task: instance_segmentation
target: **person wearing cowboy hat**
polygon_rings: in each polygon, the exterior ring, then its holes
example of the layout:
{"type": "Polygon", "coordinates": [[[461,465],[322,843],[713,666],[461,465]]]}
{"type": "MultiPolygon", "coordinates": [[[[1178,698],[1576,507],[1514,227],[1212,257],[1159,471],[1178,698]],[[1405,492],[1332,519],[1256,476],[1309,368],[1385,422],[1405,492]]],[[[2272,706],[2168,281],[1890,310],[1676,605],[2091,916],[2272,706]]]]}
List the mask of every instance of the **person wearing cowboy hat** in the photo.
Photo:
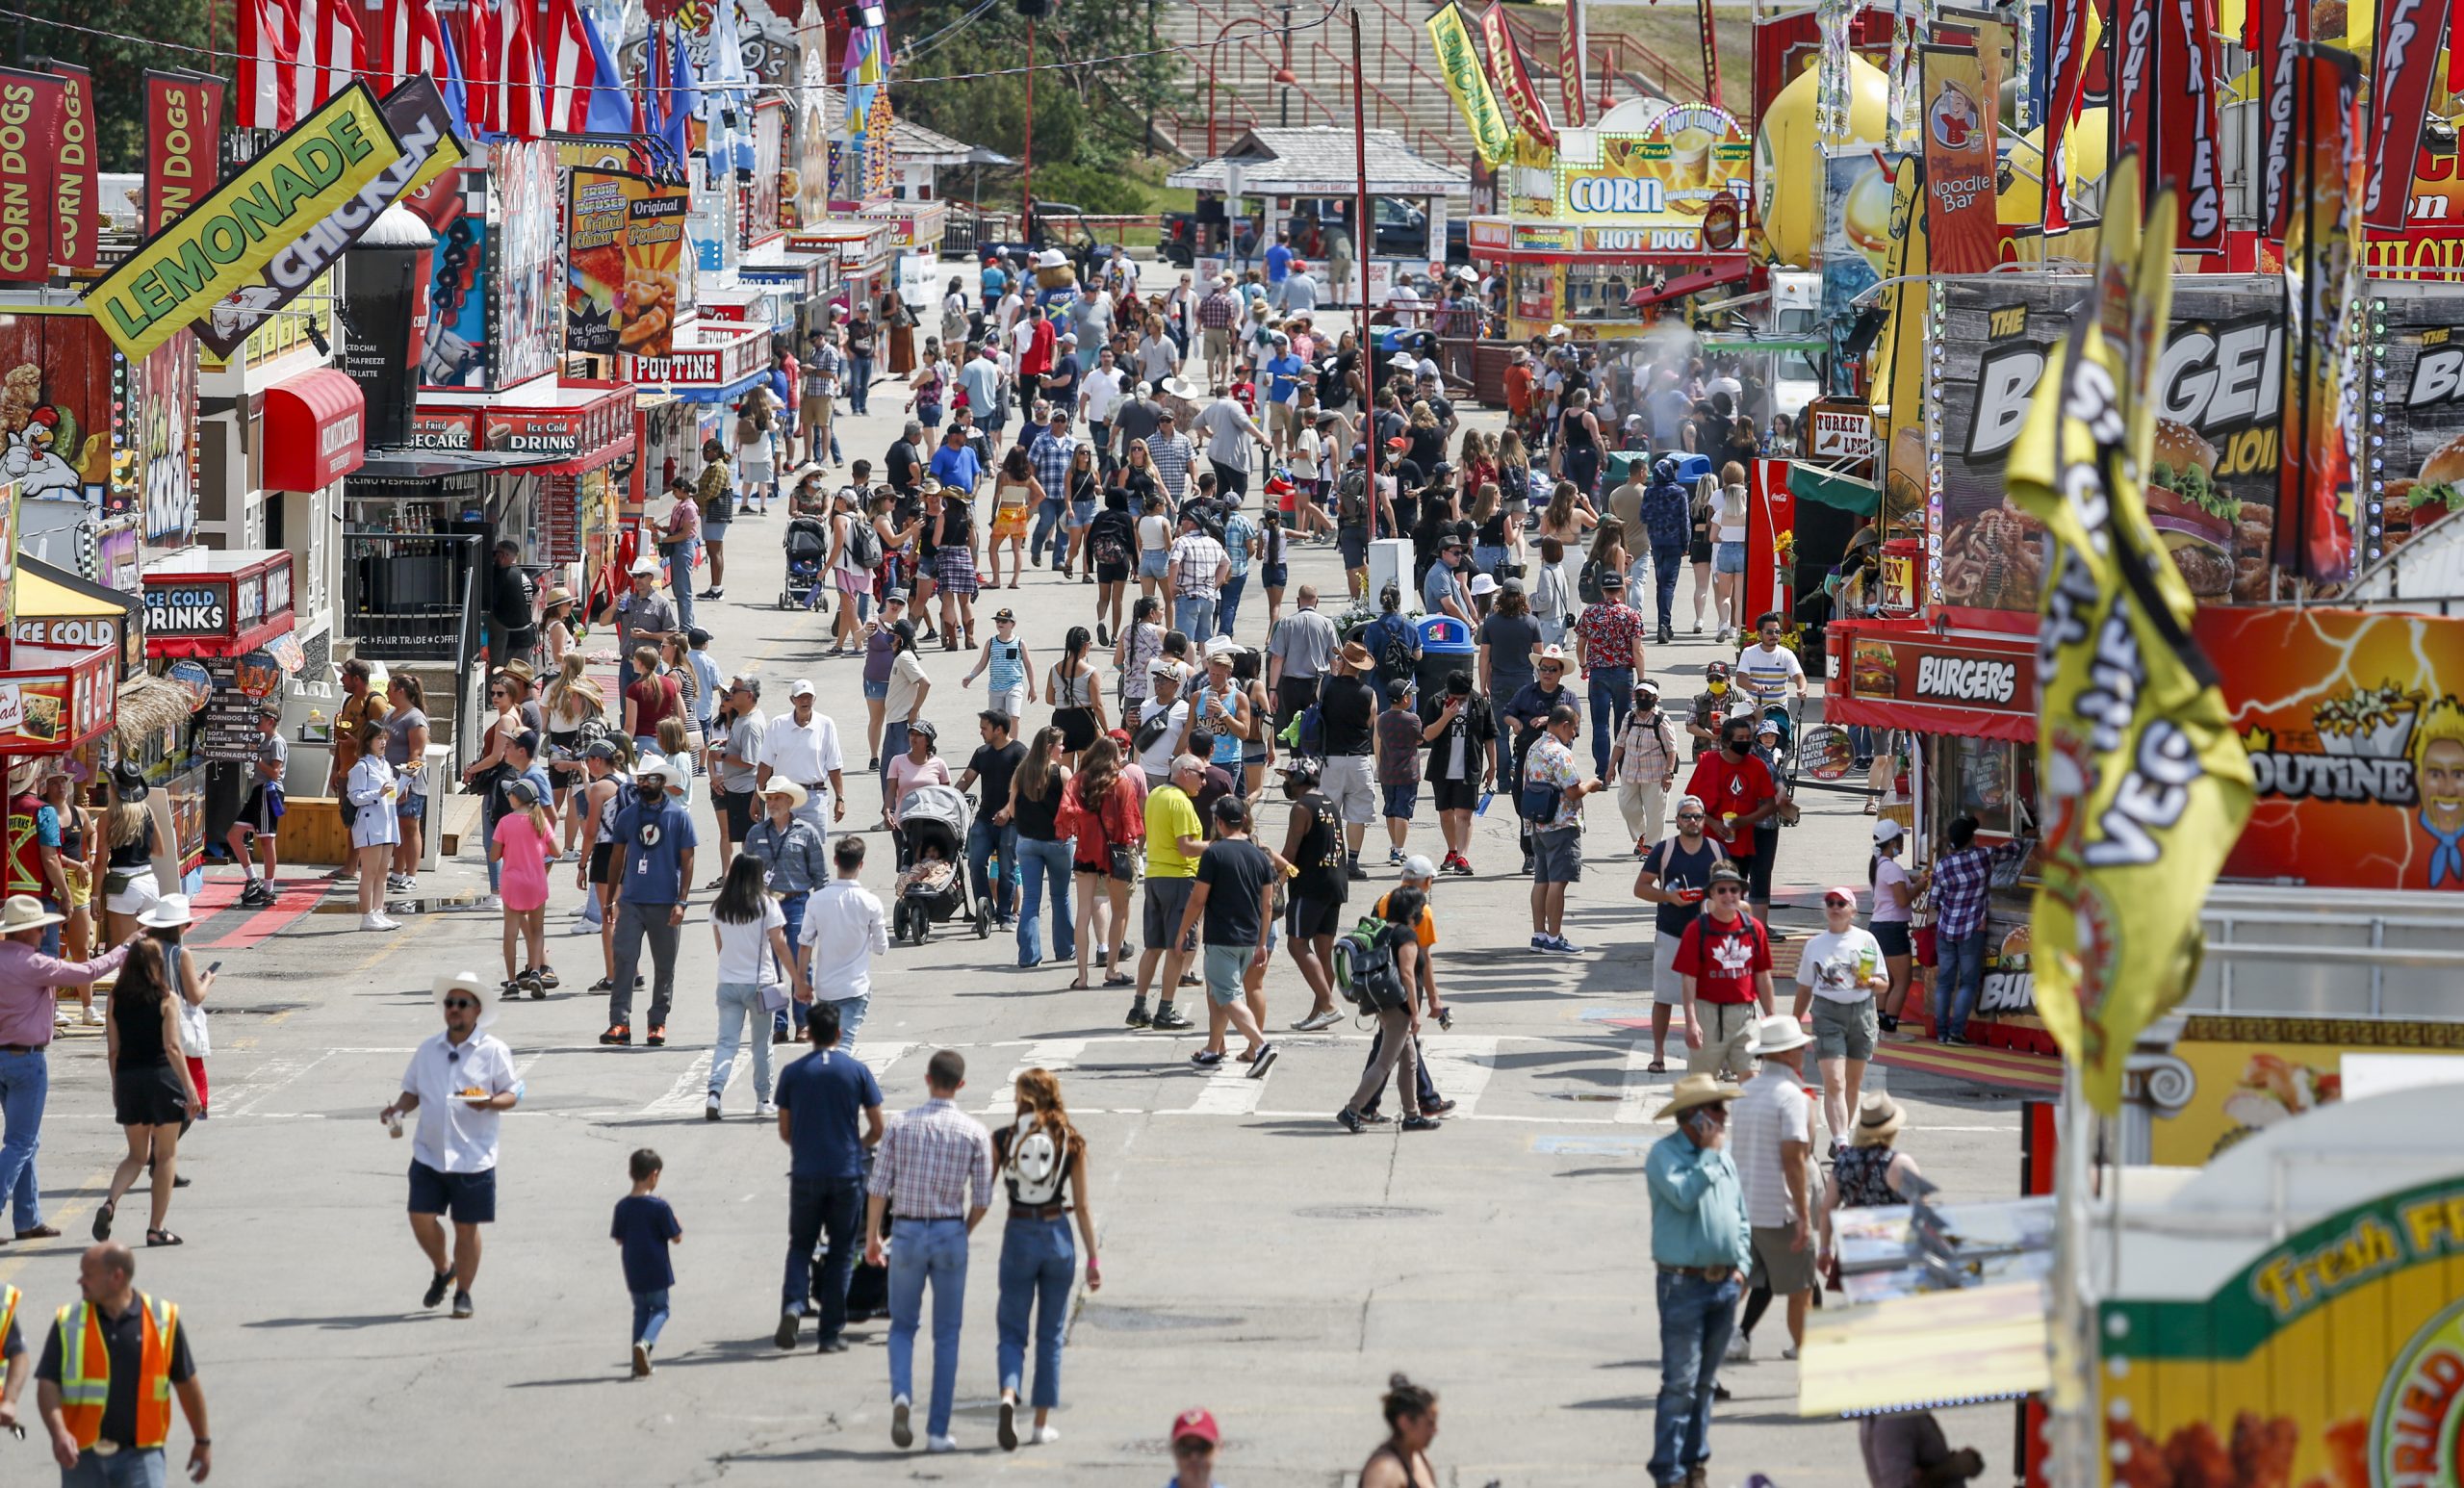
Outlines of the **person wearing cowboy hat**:
{"type": "Polygon", "coordinates": [[[474,1314],[471,1292],[482,1255],[478,1226],[496,1220],[498,1147],[502,1114],[518,1105],[523,1090],[507,1045],[482,1030],[495,1020],[491,990],[479,972],[466,970],[435,979],[433,992],[445,1029],[420,1044],[407,1064],[397,1098],[377,1115],[399,1137],[402,1116],[417,1114],[409,1173],[410,1226],[433,1271],[421,1305],[433,1308],[452,1290],[452,1317],[466,1320],[474,1314]],[[450,1219],[453,1244],[449,1255],[444,1225],[450,1219]]]}
{"type": "Polygon", "coordinates": [[[682,629],[677,600],[660,591],[661,566],[656,558],[644,556],[635,560],[629,572],[630,590],[616,603],[617,653],[620,659],[620,695],[642,678],[630,659],[639,646],[655,647],[682,629]]]}
{"type": "Polygon", "coordinates": [[[1654,1450],[1647,1466],[1652,1481],[1663,1488],[1695,1488],[1708,1482],[1709,1426],[1718,1371],[1727,1353],[1752,1249],[1749,1218],[1738,1167],[1725,1147],[1730,1105],[1745,1092],[1700,1071],[1680,1080],[1656,1117],[1676,1120],[1679,1130],[1656,1142],[1646,1161],[1645,1176],[1652,1202],[1652,1244],[1661,1352],[1661,1380],[1656,1398],[1654,1450]]]}
{"type": "Polygon", "coordinates": [[[688,902],[697,838],[689,810],[670,794],[682,767],[656,755],[646,755],[633,766],[634,799],[620,806],[614,818],[608,881],[617,885],[613,971],[609,988],[609,1028],[599,1037],[602,1044],[628,1045],[632,1042],[629,1015],[642,942],[649,938],[654,966],[647,1042],[652,1048],[665,1045],[665,1021],[672,1003],[679,939],[688,902]]]}
{"type": "Polygon", "coordinates": [[[1348,880],[1361,883],[1369,878],[1358,859],[1367,828],[1379,809],[1373,771],[1375,722],[1381,695],[1371,676],[1376,663],[1369,647],[1353,639],[1336,653],[1329,672],[1321,681],[1318,700],[1323,761],[1321,789],[1344,821],[1348,880]]]}
{"type": "MultiPolygon", "coordinates": [[[[775,776],[759,787],[757,799],[766,814],[747,827],[740,851],[764,863],[768,892],[778,900],[785,920],[785,936],[791,945],[797,942],[811,893],[830,880],[828,842],[824,832],[801,813],[809,794],[802,784],[784,776],[775,776]]],[[[788,1041],[790,1028],[800,1033],[805,1022],[803,1005],[792,1003],[773,1014],[773,1042],[788,1041]]]]}
{"type": "Polygon", "coordinates": [[[17,1240],[57,1238],[59,1229],[42,1224],[35,1160],[39,1144],[45,1092],[48,1088],[47,1047],[55,1032],[56,988],[83,985],[119,970],[141,928],[104,955],[83,962],[63,962],[42,949],[47,932],[54,936],[65,918],[32,894],[10,894],[0,906],[0,1199],[10,1200],[17,1240]]]}
{"type": "MultiPolygon", "coordinates": [[[[1747,1052],[1760,1061],[1759,1070],[1746,1085],[1733,1116],[1732,1150],[1745,1198],[1753,1255],[1748,1286],[1784,1300],[1790,1344],[1783,1358],[1794,1358],[1803,1342],[1806,1310],[1826,1242],[1821,1234],[1812,1162],[1812,1104],[1804,1088],[1805,1050],[1815,1041],[1791,1013],[1769,1013],[1755,1022],[1747,1052]]],[[[1750,1306],[1731,1357],[1741,1363],[1751,1360],[1750,1334],[1760,1308],[1750,1306]]]]}

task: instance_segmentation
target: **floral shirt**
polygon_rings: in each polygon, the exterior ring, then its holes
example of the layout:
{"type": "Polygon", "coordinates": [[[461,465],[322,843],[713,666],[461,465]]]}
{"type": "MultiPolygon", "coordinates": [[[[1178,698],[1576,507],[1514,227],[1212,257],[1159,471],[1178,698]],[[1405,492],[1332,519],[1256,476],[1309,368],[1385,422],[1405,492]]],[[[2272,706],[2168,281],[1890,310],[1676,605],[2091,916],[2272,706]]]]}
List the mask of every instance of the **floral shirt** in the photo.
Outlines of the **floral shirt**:
{"type": "MultiPolygon", "coordinates": [[[[1544,733],[1531,749],[1525,764],[1526,783],[1552,785],[1564,792],[1580,783],[1582,775],[1571,749],[1553,734],[1544,733]]],[[[1580,803],[1578,798],[1561,794],[1553,814],[1543,826],[1544,830],[1579,825],[1580,803]]]]}
{"type": "Polygon", "coordinates": [[[1605,603],[1587,606],[1575,624],[1575,631],[1585,642],[1583,675],[1587,678],[1604,668],[1632,668],[1635,645],[1644,638],[1644,622],[1640,611],[1616,599],[1605,603]]]}

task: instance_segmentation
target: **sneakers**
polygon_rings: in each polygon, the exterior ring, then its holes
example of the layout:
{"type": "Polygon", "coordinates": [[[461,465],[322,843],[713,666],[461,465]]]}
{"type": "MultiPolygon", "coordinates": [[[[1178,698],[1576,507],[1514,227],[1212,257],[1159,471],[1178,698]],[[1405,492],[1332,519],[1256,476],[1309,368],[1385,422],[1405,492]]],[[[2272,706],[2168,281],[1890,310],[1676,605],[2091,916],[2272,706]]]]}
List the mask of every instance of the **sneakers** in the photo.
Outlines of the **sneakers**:
{"type": "Polygon", "coordinates": [[[474,902],[474,909],[479,911],[500,911],[502,907],[501,895],[492,892],[481,896],[474,902]]]}
{"type": "Polygon", "coordinates": [[[400,928],[398,923],[381,912],[369,912],[360,917],[359,929],[363,931],[379,932],[387,932],[400,928]]]}
{"type": "Polygon", "coordinates": [[[1289,1025],[1294,1032],[1316,1032],[1332,1026],[1341,1020],[1341,1013],[1331,1009],[1324,1012],[1308,1014],[1289,1025]]]}
{"type": "Polygon", "coordinates": [[[1458,853],[1449,853],[1441,865],[1441,872],[1450,873],[1459,876],[1474,876],[1475,871],[1467,859],[1458,853]]]}
{"type": "Polygon", "coordinates": [[[1221,1051],[1203,1049],[1191,1056],[1191,1063],[1200,1068],[1211,1069],[1221,1065],[1225,1056],[1221,1051]]]}
{"type": "Polygon", "coordinates": [[[1564,955],[1579,954],[1581,948],[1561,936],[1536,935],[1531,937],[1530,948],[1534,951],[1546,954],[1564,955]]]}
{"type": "Polygon", "coordinates": [[[779,1111],[777,1104],[769,1100],[761,1100],[757,1103],[756,1114],[757,1119],[764,1121],[775,1121],[779,1111]]]}
{"type": "MultiPolygon", "coordinates": [[[[844,1353],[849,1351],[849,1346],[844,1337],[838,1334],[818,1340],[815,1352],[824,1354],[844,1353]]],[[[858,1321],[852,1313],[850,1321],[858,1321]]]]}
{"type": "Polygon", "coordinates": [[[945,1434],[937,1436],[928,1436],[927,1444],[928,1451],[936,1453],[945,1453],[957,1451],[957,1445],[954,1436],[945,1434]]]}
{"type": "Polygon", "coordinates": [[[1387,860],[1388,866],[1399,868],[1406,861],[1406,857],[1399,847],[1390,848],[1387,860]]]}
{"type": "Polygon", "coordinates": [[[1005,1395],[999,1402],[996,1435],[1000,1447],[1005,1450],[1015,1450],[1019,1443],[1016,1427],[1017,1403],[1014,1398],[1005,1395]]]}
{"type": "Polygon", "coordinates": [[[911,1402],[905,1396],[894,1397],[892,1404],[891,1438],[894,1446],[903,1449],[911,1448],[913,1437],[911,1422],[911,1402]]]}
{"type": "Polygon", "coordinates": [[[243,907],[262,908],[273,905],[276,896],[265,881],[252,878],[245,883],[237,902],[243,907]]]}
{"type": "Polygon", "coordinates": [[[1191,1029],[1194,1025],[1168,1001],[1158,1005],[1149,1026],[1157,1031],[1179,1031],[1191,1029]]]}
{"type": "Polygon", "coordinates": [[[663,1047],[667,1041],[663,1025],[652,1025],[645,1040],[646,1045],[652,1047],[663,1047]]]}
{"type": "Polygon", "coordinates": [[[1534,952],[1544,952],[1550,949],[1552,937],[1544,934],[1536,933],[1529,937],[1528,947],[1534,952]]]}
{"type": "Polygon", "coordinates": [[[1357,1134],[1364,1130],[1366,1124],[1360,1115],[1348,1107],[1340,1110],[1334,1116],[1335,1121],[1348,1132],[1357,1134]]]}
{"type": "Polygon", "coordinates": [[[390,891],[398,891],[410,889],[415,883],[410,876],[398,873],[388,873],[385,882],[386,888],[390,891]]]}
{"type": "Polygon", "coordinates": [[[515,979],[516,989],[526,993],[531,1000],[544,1000],[547,994],[546,985],[539,971],[531,969],[525,971],[515,979]]]}
{"type": "Polygon", "coordinates": [[[715,1122],[722,1119],[722,1103],[720,1093],[713,1091],[706,1095],[705,1117],[706,1121],[715,1122]]]}
{"type": "Polygon", "coordinates": [[[1725,1362],[1734,1364],[1751,1364],[1753,1360],[1750,1337],[1742,1332],[1732,1334],[1725,1358],[1725,1362]]]}
{"type": "Polygon", "coordinates": [[[637,1341],[631,1347],[631,1373],[634,1378],[646,1377],[652,1374],[651,1345],[637,1341]]]}
{"type": "Polygon", "coordinates": [[[598,1041],[603,1045],[629,1045],[632,1041],[629,1026],[621,1022],[613,1025],[600,1036],[598,1041]]]}
{"type": "Polygon", "coordinates": [[[1425,1101],[1422,1103],[1422,1115],[1433,1117],[1446,1116],[1457,1107],[1457,1102],[1451,1099],[1442,1098],[1434,1101],[1425,1101]]]}
{"type": "Polygon", "coordinates": [[[467,1320],[474,1316],[475,1308],[471,1293],[467,1289],[454,1292],[451,1309],[451,1317],[457,1320],[467,1320]]]}
{"type": "Polygon", "coordinates": [[[1047,1424],[1042,1426],[1033,1428],[1031,1432],[1024,1440],[1028,1445],[1054,1445],[1061,1439],[1057,1427],[1047,1424]]]}
{"type": "Polygon", "coordinates": [[[1407,1132],[1422,1132],[1439,1129],[1442,1124],[1438,1119],[1423,1115],[1411,1115],[1405,1116],[1400,1123],[1400,1130],[1407,1132]]]}
{"type": "Polygon", "coordinates": [[[1253,1080],[1263,1078],[1278,1056],[1279,1050],[1273,1043],[1269,1042],[1261,1045],[1250,1065],[1245,1077],[1253,1080]]]}
{"type": "Polygon", "coordinates": [[[1136,999],[1125,1019],[1126,1026],[1137,1028],[1150,1027],[1151,1019],[1144,999],[1136,999]]]}
{"type": "Polygon", "coordinates": [[[783,1312],[774,1336],[774,1345],[782,1350],[789,1350],[795,1347],[801,1316],[793,1312],[783,1312]]]}
{"type": "Polygon", "coordinates": [[[1111,642],[1107,626],[1099,622],[1096,628],[1096,644],[1098,648],[1109,648],[1111,642]]]}
{"type": "Polygon", "coordinates": [[[422,1304],[424,1308],[433,1308],[444,1300],[452,1284],[453,1274],[450,1270],[435,1272],[424,1295],[422,1304]]]}

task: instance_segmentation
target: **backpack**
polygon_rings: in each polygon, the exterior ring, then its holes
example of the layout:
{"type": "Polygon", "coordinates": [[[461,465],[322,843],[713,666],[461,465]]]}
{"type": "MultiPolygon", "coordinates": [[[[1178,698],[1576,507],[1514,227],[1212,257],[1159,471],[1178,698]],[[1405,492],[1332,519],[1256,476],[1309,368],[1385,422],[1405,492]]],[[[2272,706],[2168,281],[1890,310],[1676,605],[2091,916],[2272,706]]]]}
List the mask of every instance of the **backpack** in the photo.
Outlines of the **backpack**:
{"type": "Polygon", "coordinates": [[[1300,755],[1322,758],[1323,755],[1322,717],[1318,704],[1312,703],[1293,718],[1277,737],[1288,748],[1300,755]]]}
{"type": "Polygon", "coordinates": [[[850,514],[851,528],[847,544],[848,553],[859,568],[868,571],[878,566],[882,560],[882,546],[878,531],[872,522],[858,514],[850,514]]]}
{"type": "Polygon", "coordinates": [[[1407,1000],[1391,945],[1386,940],[1387,922],[1374,914],[1364,916],[1351,931],[1336,939],[1333,949],[1333,974],[1338,993],[1361,1012],[1373,1013],[1382,1008],[1399,1007],[1407,1000]]]}
{"type": "Polygon", "coordinates": [[[1338,512],[1339,526],[1365,528],[1369,520],[1369,504],[1366,471],[1355,469],[1346,474],[1339,484],[1338,512]]]}
{"type": "Polygon", "coordinates": [[[1013,1126],[1003,1173],[1014,1204],[1040,1207],[1057,1203],[1068,1168],[1063,1148],[1044,1125],[1020,1117],[1013,1126]]]}
{"type": "Polygon", "coordinates": [[[1094,557],[1099,564],[1126,567],[1130,564],[1132,557],[1129,548],[1122,536],[1117,523],[1107,524],[1100,519],[1094,525],[1091,543],[1094,557]]]}
{"type": "Polygon", "coordinates": [[[1598,559],[1587,559],[1579,570],[1578,577],[1578,596],[1584,604],[1597,604],[1606,603],[1602,580],[1602,562],[1598,559]]]}
{"type": "Polygon", "coordinates": [[[1414,671],[1414,662],[1401,627],[1386,625],[1382,618],[1377,624],[1386,631],[1378,645],[1375,659],[1378,676],[1385,680],[1399,680],[1411,677],[1414,671]]]}

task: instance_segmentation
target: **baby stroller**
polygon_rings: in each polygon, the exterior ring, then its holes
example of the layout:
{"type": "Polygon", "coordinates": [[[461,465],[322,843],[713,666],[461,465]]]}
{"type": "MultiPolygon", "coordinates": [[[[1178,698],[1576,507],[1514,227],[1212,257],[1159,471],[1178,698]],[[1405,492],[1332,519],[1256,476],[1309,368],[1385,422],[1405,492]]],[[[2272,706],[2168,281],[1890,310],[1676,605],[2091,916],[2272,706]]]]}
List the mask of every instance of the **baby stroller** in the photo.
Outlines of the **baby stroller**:
{"type": "Polygon", "coordinates": [[[828,555],[831,540],[829,529],[819,518],[797,516],[788,521],[783,537],[787,570],[780,600],[781,609],[809,607],[823,579],[822,567],[828,555]]]}
{"type": "Polygon", "coordinates": [[[949,785],[931,784],[913,787],[901,802],[897,829],[900,871],[892,910],[892,941],[924,944],[932,925],[963,915],[981,940],[990,933],[992,914],[988,899],[980,899],[969,889],[965,848],[974,809],[968,797],[949,785]]]}

